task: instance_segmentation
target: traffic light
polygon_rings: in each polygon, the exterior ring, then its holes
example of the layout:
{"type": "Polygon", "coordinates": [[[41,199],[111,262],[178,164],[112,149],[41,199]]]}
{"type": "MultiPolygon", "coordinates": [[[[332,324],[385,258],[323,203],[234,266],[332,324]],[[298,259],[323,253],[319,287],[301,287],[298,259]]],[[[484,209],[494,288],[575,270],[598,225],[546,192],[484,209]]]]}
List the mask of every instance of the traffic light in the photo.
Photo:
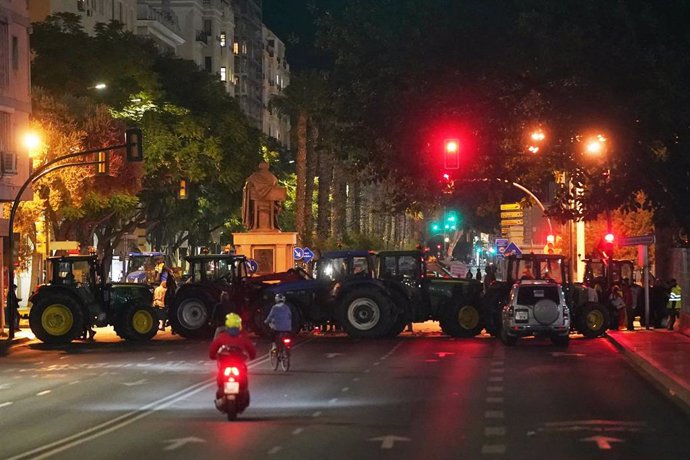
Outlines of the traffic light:
{"type": "Polygon", "coordinates": [[[143,141],[142,130],[138,128],[127,128],[125,133],[126,155],[127,161],[132,162],[140,162],[144,160],[142,143],[143,141]]]}
{"type": "Polygon", "coordinates": [[[444,143],[444,165],[445,169],[459,169],[460,165],[460,144],[458,139],[446,139],[444,143]]]}
{"type": "Polygon", "coordinates": [[[606,263],[613,258],[614,246],[615,241],[615,237],[613,233],[609,232],[603,237],[599,244],[597,248],[601,254],[604,261],[606,263]]]}
{"type": "Polygon", "coordinates": [[[178,193],[178,199],[183,200],[187,199],[188,197],[187,183],[185,179],[180,179],[178,193]]]}
{"type": "Polygon", "coordinates": [[[97,160],[98,162],[96,166],[98,170],[96,171],[98,175],[105,175],[109,174],[109,152],[107,151],[97,152],[97,160]]]}

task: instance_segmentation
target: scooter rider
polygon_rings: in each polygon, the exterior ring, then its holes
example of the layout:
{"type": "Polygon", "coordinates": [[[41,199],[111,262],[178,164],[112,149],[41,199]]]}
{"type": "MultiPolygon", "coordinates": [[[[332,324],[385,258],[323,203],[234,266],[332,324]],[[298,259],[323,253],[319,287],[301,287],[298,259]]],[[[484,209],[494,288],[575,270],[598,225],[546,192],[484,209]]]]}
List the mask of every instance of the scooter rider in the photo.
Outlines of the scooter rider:
{"type": "Polygon", "coordinates": [[[285,303],[286,299],[284,295],[280,293],[277,293],[274,298],[275,302],[264,322],[274,331],[274,344],[277,348],[279,340],[283,337],[290,334],[292,330],[292,315],[289,305],[285,303]]]}
{"type": "MultiPolygon", "coordinates": [[[[242,324],[241,317],[235,313],[230,313],[226,315],[225,326],[225,330],[218,334],[209,347],[209,353],[210,359],[214,360],[219,359],[219,351],[223,346],[230,350],[230,355],[221,354],[220,359],[227,357],[230,359],[245,361],[245,353],[251,361],[256,357],[256,349],[253,343],[243,335],[241,334],[242,324]]],[[[221,399],[224,395],[221,381],[219,379],[216,400],[221,399]]],[[[246,375],[245,371],[242,375],[246,375]]]]}

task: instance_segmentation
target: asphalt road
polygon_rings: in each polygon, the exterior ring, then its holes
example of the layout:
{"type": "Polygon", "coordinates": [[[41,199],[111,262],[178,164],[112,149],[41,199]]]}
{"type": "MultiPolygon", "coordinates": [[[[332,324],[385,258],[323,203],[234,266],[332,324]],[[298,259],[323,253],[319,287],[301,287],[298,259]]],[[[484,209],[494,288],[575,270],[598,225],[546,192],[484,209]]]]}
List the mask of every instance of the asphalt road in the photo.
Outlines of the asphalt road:
{"type": "Polygon", "coordinates": [[[300,337],[293,351],[292,369],[287,373],[272,371],[266,361],[267,342],[258,341],[260,356],[250,366],[251,406],[232,423],[213,407],[215,364],[207,359],[207,343],[178,340],[158,340],[137,346],[121,343],[77,343],[56,350],[37,345],[19,347],[0,360],[0,458],[11,459],[118,459],[263,458],[336,459],[472,459],[476,458],[549,459],[647,458],[686,459],[690,450],[690,421],[632,369],[606,339],[573,339],[567,351],[545,342],[525,340],[510,349],[487,337],[456,341],[433,333],[387,340],[353,340],[340,335],[300,337]]]}

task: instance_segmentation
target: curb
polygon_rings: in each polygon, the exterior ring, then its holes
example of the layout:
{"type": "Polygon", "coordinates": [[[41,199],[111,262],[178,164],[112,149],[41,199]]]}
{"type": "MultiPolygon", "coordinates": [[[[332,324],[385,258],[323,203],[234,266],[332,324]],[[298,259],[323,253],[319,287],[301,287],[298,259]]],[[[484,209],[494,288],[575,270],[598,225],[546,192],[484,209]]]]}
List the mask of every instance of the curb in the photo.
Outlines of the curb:
{"type": "Polygon", "coordinates": [[[628,363],[644,378],[656,388],[669,400],[684,412],[690,416],[690,392],[675,380],[633,351],[625,347],[608,334],[604,334],[611,344],[621,352],[628,363]]]}
{"type": "Polygon", "coordinates": [[[24,337],[20,338],[16,338],[9,342],[7,338],[0,337],[0,354],[5,354],[10,349],[15,346],[29,342],[31,339],[24,337]]]}

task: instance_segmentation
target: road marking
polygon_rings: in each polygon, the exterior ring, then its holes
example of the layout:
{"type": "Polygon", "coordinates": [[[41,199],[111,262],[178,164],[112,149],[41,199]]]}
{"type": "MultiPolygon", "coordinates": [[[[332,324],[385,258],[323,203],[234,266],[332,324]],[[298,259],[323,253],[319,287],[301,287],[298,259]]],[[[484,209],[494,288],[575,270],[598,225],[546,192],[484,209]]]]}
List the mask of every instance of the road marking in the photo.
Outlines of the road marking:
{"type": "Polygon", "coordinates": [[[342,353],[327,353],[325,355],[327,359],[332,359],[338,356],[340,356],[344,354],[342,353]]]}
{"type": "Polygon", "coordinates": [[[354,382],[356,382],[360,381],[360,378],[359,377],[355,377],[351,380],[354,382]]]}
{"type": "Polygon", "coordinates": [[[312,417],[316,418],[320,416],[322,413],[321,411],[317,411],[312,414],[312,417]]]}
{"type": "Polygon", "coordinates": [[[341,392],[348,392],[350,388],[348,387],[343,387],[341,390],[341,392]]]}
{"type": "Polygon", "coordinates": [[[9,401],[1,403],[0,404],[0,408],[5,407],[6,407],[13,404],[13,402],[9,401]]]}
{"type": "Polygon", "coordinates": [[[80,380],[74,380],[76,381],[69,382],[68,385],[72,385],[77,384],[81,382],[80,380]]]}
{"type": "Polygon", "coordinates": [[[504,401],[504,398],[502,397],[487,397],[486,400],[487,403],[492,403],[496,404],[505,402],[504,401]]]}
{"type": "Polygon", "coordinates": [[[195,437],[189,437],[185,438],[180,438],[165,440],[161,442],[166,443],[171,443],[163,449],[167,451],[175,450],[189,443],[203,443],[207,442],[203,439],[195,437]]]}
{"type": "Polygon", "coordinates": [[[498,445],[483,445],[482,448],[481,453],[484,454],[504,454],[506,450],[506,446],[504,445],[500,444],[498,445]]]}
{"type": "Polygon", "coordinates": [[[504,418],[504,412],[502,411],[486,411],[485,414],[485,418],[504,418]]]}
{"type": "Polygon", "coordinates": [[[146,379],[140,379],[140,380],[133,382],[123,382],[123,384],[129,387],[131,386],[135,386],[142,385],[148,382],[148,380],[146,379]]]}
{"type": "Polygon", "coordinates": [[[376,366],[380,365],[380,361],[376,361],[378,362],[374,362],[373,365],[376,366]]]}
{"type": "Polygon", "coordinates": [[[302,428],[295,428],[297,429],[293,430],[292,434],[294,435],[298,435],[304,431],[304,429],[302,428]]]}
{"type": "Polygon", "coordinates": [[[494,361],[490,364],[493,366],[502,366],[504,365],[504,361],[500,360],[498,361],[494,361]]]}
{"type": "Polygon", "coordinates": [[[338,398],[333,398],[329,400],[329,404],[334,404],[338,402],[338,398]]]}
{"type": "Polygon", "coordinates": [[[0,384],[0,390],[2,390],[9,389],[11,386],[11,384],[0,384]]]}
{"type": "Polygon", "coordinates": [[[36,394],[36,396],[41,396],[51,393],[51,390],[45,390],[43,391],[42,391],[36,394]]]}
{"type": "Polygon", "coordinates": [[[381,449],[390,449],[394,447],[395,442],[409,442],[411,438],[402,437],[394,435],[388,435],[374,438],[370,438],[368,441],[381,442],[381,449]]]}
{"type": "Polygon", "coordinates": [[[155,360],[155,357],[150,357],[146,360],[150,361],[155,360]]]}
{"type": "Polygon", "coordinates": [[[622,439],[604,436],[590,436],[592,437],[584,438],[580,439],[581,442],[597,442],[597,447],[601,450],[607,450],[611,449],[611,443],[616,442],[624,442],[622,439]]]}
{"type": "Polygon", "coordinates": [[[274,446],[268,451],[268,455],[273,455],[277,453],[281,450],[282,450],[282,446],[274,446]]]}
{"type": "Polygon", "coordinates": [[[504,368],[493,368],[489,370],[491,371],[490,372],[498,373],[502,373],[504,372],[504,368]]]}
{"type": "Polygon", "coordinates": [[[366,369],[362,372],[366,373],[370,373],[370,369],[366,369]]]}
{"type": "MultiPolygon", "coordinates": [[[[12,460],[28,459],[39,460],[53,456],[59,453],[122,428],[150,415],[155,412],[167,408],[180,401],[210,388],[216,384],[216,379],[212,378],[194,384],[175,393],[171,394],[107,421],[91,427],[57,441],[41,446],[7,459],[12,460]]],[[[248,367],[253,368],[263,364],[268,361],[268,353],[260,359],[252,362],[248,367]]],[[[294,349],[311,340],[306,340],[292,348],[294,349]]]]}
{"type": "Polygon", "coordinates": [[[495,376],[493,377],[488,378],[489,382],[502,382],[504,378],[503,376],[495,376]]]}
{"type": "Polygon", "coordinates": [[[491,386],[487,387],[487,389],[488,392],[503,392],[503,386],[491,386]]]}
{"type": "Polygon", "coordinates": [[[485,427],[485,428],[484,432],[485,436],[505,436],[506,434],[506,428],[504,427],[485,427]]]}

